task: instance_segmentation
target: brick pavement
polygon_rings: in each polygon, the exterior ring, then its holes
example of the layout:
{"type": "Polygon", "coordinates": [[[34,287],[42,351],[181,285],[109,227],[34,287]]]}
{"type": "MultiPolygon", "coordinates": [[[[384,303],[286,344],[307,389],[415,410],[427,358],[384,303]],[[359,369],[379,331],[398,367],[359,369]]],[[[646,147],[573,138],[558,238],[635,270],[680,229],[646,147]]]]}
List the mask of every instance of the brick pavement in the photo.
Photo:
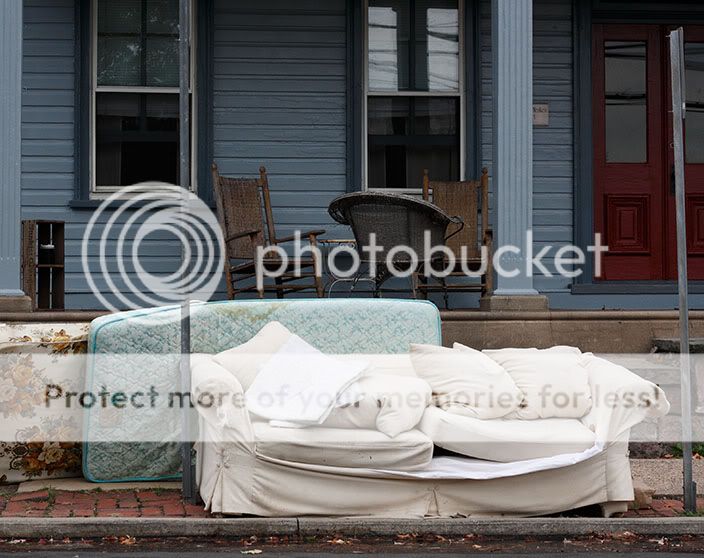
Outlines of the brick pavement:
{"type": "MultiPolygon", "coordinates": [[[[211,514],[203,510],[202,506],[190,504],[183,501],[179,490],[108,490],[78,491],[41,490],[33,492],[0,495],[0,514],[4,517],[54,517],[58,518],[77,517],[211,517],[211,514]]],[[[651,508],[636,510],[629,510],[622,517],[673,517],[683,514],[683,506],[681,500],[671,499],[654,499],[651,508]]],[[[704,512],[704,498],[699,498],[698,508],[704,512]]]]}

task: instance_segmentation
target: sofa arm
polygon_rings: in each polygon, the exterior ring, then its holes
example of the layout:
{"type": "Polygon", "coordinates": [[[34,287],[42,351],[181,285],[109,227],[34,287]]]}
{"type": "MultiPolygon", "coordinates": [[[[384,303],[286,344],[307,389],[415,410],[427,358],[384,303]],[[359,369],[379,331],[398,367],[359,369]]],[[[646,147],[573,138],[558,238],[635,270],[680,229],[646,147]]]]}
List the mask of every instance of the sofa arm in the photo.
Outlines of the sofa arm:
{"type": "Polygon", "coordinates": [[[609,444],[621,438],[631,428],[645,419],[661,417],[668,413],[670,406],[663,391],[656,385],[644,379],[621,366],[602,358],[597,357],[590,353],[584,353],[585,365],[587,369],[592,398],[592,409],[581,419],[584,424],[595,432],[597,443],[609,444]]]}
{"type": "Polygon", "coordinates": [[[244,391],[236,377],[212,359],[212,355],[206,354],[192,354],[191,359],[191,392],[192,400],[198,413],[206,422],[219,431],[226,428],[239,431],[244,438],[252,441],[252,428],[248,412],[245,406],[244,391]]]}

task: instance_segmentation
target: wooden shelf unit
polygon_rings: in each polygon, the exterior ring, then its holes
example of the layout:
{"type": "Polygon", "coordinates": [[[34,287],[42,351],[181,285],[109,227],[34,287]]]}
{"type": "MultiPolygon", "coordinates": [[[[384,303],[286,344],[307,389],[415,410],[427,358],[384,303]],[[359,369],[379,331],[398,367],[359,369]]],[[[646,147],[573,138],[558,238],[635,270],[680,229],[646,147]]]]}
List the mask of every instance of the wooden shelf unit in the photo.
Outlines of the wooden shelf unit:
{"type": "Polygon", "coordinates": [[[64,272],[65,256],[65,223],[61,221],[35,220],[23,220],[22,225],[22,283],[24,292],[31,298],[33,310],[63,310],[65,306],[65,276],[64,272]]]}

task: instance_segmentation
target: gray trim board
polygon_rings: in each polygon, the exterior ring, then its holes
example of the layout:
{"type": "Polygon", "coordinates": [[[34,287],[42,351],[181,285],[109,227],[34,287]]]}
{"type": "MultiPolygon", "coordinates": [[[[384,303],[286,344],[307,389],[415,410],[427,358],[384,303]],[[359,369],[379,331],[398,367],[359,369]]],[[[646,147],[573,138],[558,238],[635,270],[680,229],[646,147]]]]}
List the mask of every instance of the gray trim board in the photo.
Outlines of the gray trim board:
{"type": "MultiPolygon", "coordinates": [[[[573,285],[571,290],[572,294],[578,295],[599,294],[615,294],[638,295],[661,294],[677,294],[678,291],[676,282],[672,281],[623,281],[621,282],[597,282],[578,284],[573,285]]],[[[688,287],[688,291],[693,294],[704,294],[704,282],[698,281],[690,281],[688,287]]]]}
{"type": "Polygon", "coordinates": [[[197,155],[195,163],[197,167],[197,195],[208,203],[214,203],[210,165],[213,160],[213,134],[212,117],[213,95],[213,29],[214,17],[213,0],[199,0],[196,4],[195,24],[196,32],[196,70],[195,83],[196,93],[197,131],[196,135],[197,147],[197,155]]]}
{"type": "Polygon", "coordinates": [[[362,134],[363,100],[364,55],[363,0],[346,0],[346,139],[347,145],[346,176],[346,192],[353,192],[361,189],[362,180],[363,142],[362,134]]]}
{"type": "Polygon", "coordinates": [[[480,2],[476,1],[465,2],[465,23],[464,27],[465,63],[465,134],[466,178],[471,179],[480,177],[482,165],[481,148],[481,117],[482,113],[481,92],[481,27],[480,2]]]}
{"type": "Polygon", "coordinates": [[[0,21],[4,30],[0,36],[0,74],[2,78],[0,82],[0,128],[3,132],[3,140],[0,144],[0,296],[20,297],[24,295],[20,287],[20,230],[21,208],[21,140],[23,42],[23,2],[12,1],[0,3],[0,21]]]}
{"type": "MultiPolygon", "coordinates": [[[[91,55],[90,51],[91,39],[91,0],[76,0],[75,7],[75,58],[76,62],[75,83],[75,93],[74,174],[74,196],[76,200],[88,200],[90,192],[90,93],[91,79],[91,55]]],[[[72,206],[71,201],[68,206],[72,206]]]]}
{"type": "MultiPolygon", "coordinates": [[[[589,4],[581,0],[573,0],[573,111],[574,127],[573,138],[574,160],[574,243],[584,249],[593,242],[593,184],[592,107],[591,51],[591,10],[589,4]]],[[[587,258],[583,273],[575,279],[575,283],[591,283],[593,279],[593,258],[587,258]]]]}

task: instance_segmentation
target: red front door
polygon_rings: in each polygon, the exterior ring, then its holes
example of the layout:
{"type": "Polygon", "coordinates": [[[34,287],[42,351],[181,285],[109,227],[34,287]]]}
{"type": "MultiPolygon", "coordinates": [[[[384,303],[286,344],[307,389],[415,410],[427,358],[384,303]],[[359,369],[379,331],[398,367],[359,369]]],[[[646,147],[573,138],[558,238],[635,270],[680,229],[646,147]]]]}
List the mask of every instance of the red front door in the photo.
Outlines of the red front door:
{"type": "MultiPolygon", "coordinates": [[[[595,232],[600,233],[609,250],[604,256],[601,280],[661,280],[676,278],[676,247],[674,195],[672,177],[673,162],[669,76],[668,27],[657,25],[608,25],[593,26],[593,107],[595,232]]],[[[685,58],[688,105],[685,136],[688,248],[689,279],[704,279],[704,26],[685,26],[685,58]]]]}

